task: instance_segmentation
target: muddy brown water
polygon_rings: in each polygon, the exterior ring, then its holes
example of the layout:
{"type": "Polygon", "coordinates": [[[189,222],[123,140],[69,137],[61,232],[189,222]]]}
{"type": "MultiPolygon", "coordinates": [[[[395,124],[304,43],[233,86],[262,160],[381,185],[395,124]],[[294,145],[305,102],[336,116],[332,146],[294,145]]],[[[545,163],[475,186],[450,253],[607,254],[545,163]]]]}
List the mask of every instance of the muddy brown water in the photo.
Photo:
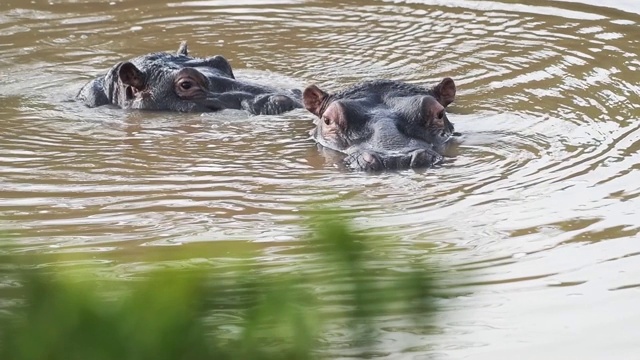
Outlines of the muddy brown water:
{"type": "Polygon", "coordinates": [[[639,236],[640,152],[640,9],[635,1],[474,1],[470,0],[344,1],[265,0],[255,1],[40,1],[4,0],[0,6],[0,222],[5,252],[42,254],[44,266],[59,253],[74,253],[78,260],[70,266],[99,262],[116,277],[146,266],[143,254],[171,245],[196,246],[214,255],[238,244],[260,249],[264,261],[292,268],[301,260],[295,257],[311,202],[331,205],[352,217],[357,228],[388,236],[407,250],[390,264],[434,257],[453,273],[473,270],[474,280],[465,286],[465,295],[443,300],[437,331],[380,323],[382,337],[375,356],[392,359],[637,359],[640,352],[640,240],[639,236]],[[171,114],[128,112],[110,108],[88,109],[69,101],[84,82],[122,59],[153,51],[174,51],[181,40],[188,40],[193,55],[223,54],[243,77],[300,88],[313,82],[333,91],[361,79],[388,78],[429,85],[448,75],[455,78],[459,91],[449,115],[464,136],[448,149],[449,160],[442,168],[371,175],[341,171],[308,140],[313,117],[302,110],[275,117],[254,117],[231,111],[214,114],[171,114]]]}

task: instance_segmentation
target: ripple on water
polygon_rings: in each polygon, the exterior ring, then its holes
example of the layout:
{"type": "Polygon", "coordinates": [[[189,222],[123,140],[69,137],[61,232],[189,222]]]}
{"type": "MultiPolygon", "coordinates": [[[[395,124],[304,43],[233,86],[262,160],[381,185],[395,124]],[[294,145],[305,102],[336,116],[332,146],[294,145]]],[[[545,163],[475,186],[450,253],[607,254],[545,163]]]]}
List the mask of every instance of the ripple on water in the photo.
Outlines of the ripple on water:
{"type": "MultiPolygon", "coordinates": [[[[466,1],[441,6],[408,2],[392,4],[343,5],[331,8],[301,6],[299,2],[277,2],[258,7],[207,1],[169,4],[169,9],[189,9],[178,13],[147,5],[136,22],[143,27],[171,28],[174,38],[184,38],[182,23],[198,23],[195,32],[189,35],[197,44],[211,37],[225,42],[231,57],[242,57],[246,63],[263,62],[264,53],[276,58],[270,63],[285,63],[290,75],[309,79],[335,89],[361,78],[392,77],[428,84],[447,74],[459,79],[460,99],[452,108],[452,117],[466,136],[449,150],[457,159],[437,170],[438,174],[409,172],[373,178],[363,174],[332,174],[336,169],[314,159],[305,133],[310,117],[299,113],[286,118],[222,121],[218,117],[192,118],[184,126],[172,116],[157,117],[131,113],[120,129],[102,132],[99,126],[89,126],[87,132],[78,136],[79,126],[49,128],[47,133],[19,137],[12,145],[17,150],[4,158],[8,174],[15,174],[16,188],[30,181],[30,173],[72,188],[65,196],[90,199],[104,192],[88,190],[110,180],[109,191],[123,194],[118,204],[126,204],[131,196],[143,198],[155,192],[171,191],[131,207],[140,212],[155,202],[177,202],[194,197],[201,208],[211,207],[228,188],[233,199],[212,212],[218,215],[238,211],[289,211],[313,199],[322,202],[346,201],[357,211],[373,211],[359,200],[385,202],[390,211],[426,212],[467,206],[466,199],[483,196],[477,204],[491,204],[490,194],[497,200],[522,197],[517,193],[533,188],[560,191],[568,186],[559,184],[584,175],[619,151],[617,143],[636,134],[628,129],[637,88],[623,78],[630,60],[593,68],[592,63],[621,53],[632,54],[624,29],[629,26],[599,22],[600,17],[563,8],[559,17],[547,16],[550,8],[526,5],[515,8],[497,3],[488,6],[466,1]],[[285,61],[272,51],[273,42],[294,41],[296,45],[285,61]],[[232,41],[225,40],[220,26],[235,34],[232,41]],[[590,45],[577,48],[570,46],[578,40],[590,45]],[[275,30],[283,37],[266,39],[275,30]],[[616,46],[603,44],[603,40],[617,41],[616,46]],[[239,25],[248,22],[254,23],[250,29],[239,25]],[[355,180],[359,188],[348,185],[355,180]],[[213,21],[209,13],[218,14],[213,21]]],[[[74,26],[116,33],[124,26],[104,22],[119,18],[134,5],[106,6],[95,14],[28,11],[11,11],[4,16],[30,21],[36,18],[53,21],[39,25],[65,34],[74,26]]],[[[90,39],[68,38],[71,70],[79,71],[94,49],[81,50],[90,39]]],[[[30,75],[41,84],[38,89],[44,92],[69,80],[67,76],[55,78],[56,65],[30,75]]],[[[102,68],[109,66],[119,52],[96,43],[102,68]]],[[[118,111],[99,113],[100,120],[113,120],[118,111]]],[[[68,108],[63,111],[50,110],[49,118],[66,117],[68,108]]],[[[53,44],[42,40],[39,51],[46,53],[53,44]]],[[[416,220],[417,232],[433,227],[416,220]]],[[[95,114],[74,109],[78,119],[95,114]]],[[[390,216],[387,211],[371,212],[373,218],[390,216]]],[[[37,117],[43,115],[43,109],[27,109],[37,117]]],[[[32,132],[36,129],[17,128],[16,133],[32,132]]],[[[432,224],[444,217],[428,215],[432,224]]],[[[21,93],[18,84],[8,93],[21,93]]]]}

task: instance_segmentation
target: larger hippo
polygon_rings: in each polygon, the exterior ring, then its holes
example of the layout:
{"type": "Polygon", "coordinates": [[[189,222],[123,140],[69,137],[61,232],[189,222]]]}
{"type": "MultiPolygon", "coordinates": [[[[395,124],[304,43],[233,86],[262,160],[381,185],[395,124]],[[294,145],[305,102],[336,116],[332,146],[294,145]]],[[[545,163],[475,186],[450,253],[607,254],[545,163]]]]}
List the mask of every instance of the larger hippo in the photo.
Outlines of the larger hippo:
{"type": "Polygon", "coordinates": [[[455,134],[453,124],[449,121],[445,109],[455,99],[456,87],[452,78],[445,78],[433,87],[424,87],[393,80],[378,80],[359,83],[335,94],[330,94],[313,85],[306,88],[303,94],[304,107],[317,116],[316,126],[310,133],[320,145],[345,154],[344,163],[349,168],[357,170],[373,171],[427,167],[440,163],[443,159],[442,154],[445,144],[455,134]]]}
{"type": "Polygon", "coordinates": [[[182,42],[176,54],[164,53],[154,53],[141,56],[116,64],[107,73],[92,80],[79,91],[77,97],[90,107],[112,104],[127,109],[164,110],[186,112],[207,112],[225,109],[238,109],[245,110],[252,114],[277,114],[301,107],[301,92],[297,90],[286,90],[244,81],[237,80],[228,61],[222,55],[208,58],[196,58],[189,56],[186,42],[182,42]]]}

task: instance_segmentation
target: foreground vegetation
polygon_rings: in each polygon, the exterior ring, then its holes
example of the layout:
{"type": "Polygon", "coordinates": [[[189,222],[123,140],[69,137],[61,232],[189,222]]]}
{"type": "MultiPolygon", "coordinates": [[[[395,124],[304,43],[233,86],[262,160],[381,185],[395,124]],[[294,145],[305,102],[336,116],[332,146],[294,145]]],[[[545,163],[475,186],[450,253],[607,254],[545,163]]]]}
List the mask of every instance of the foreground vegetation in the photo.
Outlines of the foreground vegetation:
{"type": "Polygon", "coordinates": [[[343,223],[330,223],[321,219],[322,226],[316,227],[306,246],[311,248],[305,261],[293,272],[278,271],[256,261],[245,260],[224,271],[205,266],[186,269],[166,269],[141,274],[133,279],[116,281],[101,279],[89,271],[80,275],[54,270],[35,270],[22,260],[5,271],[7,276],[18,274],[20,286],[15,297],[21,301],[0,317],[0,360],[82,360],[273,359],[312,359],[324,357],[339,341],[361,349],[370,349],[377,335],[374,323],[376,317],[388,315],[401,316],[422,324],[429,324],[433,311],[434,272],[422,262],[413,266],[405,264],[393,270],[385,268],[385,260],[374,255],[371,244],[380,244],[370,236],[356,235],[343,223]]]}

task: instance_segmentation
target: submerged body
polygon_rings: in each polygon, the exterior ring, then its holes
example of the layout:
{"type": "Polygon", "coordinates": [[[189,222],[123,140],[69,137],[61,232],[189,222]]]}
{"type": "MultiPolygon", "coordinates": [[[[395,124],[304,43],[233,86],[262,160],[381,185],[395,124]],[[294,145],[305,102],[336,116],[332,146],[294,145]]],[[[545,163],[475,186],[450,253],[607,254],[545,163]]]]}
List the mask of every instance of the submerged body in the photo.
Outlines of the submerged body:
{"type": "Polygon", "coordinates": [[[301,107],[301,91],[295,90],[279,89],[236,79],[229,63],[224,57],[196,58],[189,56],[186,44],[183,42],[176,54],[164,53],[153,53],[137,57],[125,62],[121,62],[112,67],[107,73],[92,80],[81,89],[76,97],[90,107],[112,104],[124,109],[136,109],[190,112],[207,112],[225,109],[243,109],[253,114],[277,114],[301,107]]]}
{"type": "Polygon", "coordinates": [[[305,108],[317,116],[316,126],[310,133],[316,141],[323,146],[338,151],[347,155],[344,160],[346,166],[354,170],[377,171],[388,169],[397,169],[429,167],[442,161],[442,153],[445,143],[455,134],[453,125],[446,116],[445,108],[454,100],[456,89],[452,79],[446,78],[430,89],[398,81],[386,80],[369,81],[354,85],[336,94],[330,94],[313,85],[306,88],[303,95],[305,108]]]}

